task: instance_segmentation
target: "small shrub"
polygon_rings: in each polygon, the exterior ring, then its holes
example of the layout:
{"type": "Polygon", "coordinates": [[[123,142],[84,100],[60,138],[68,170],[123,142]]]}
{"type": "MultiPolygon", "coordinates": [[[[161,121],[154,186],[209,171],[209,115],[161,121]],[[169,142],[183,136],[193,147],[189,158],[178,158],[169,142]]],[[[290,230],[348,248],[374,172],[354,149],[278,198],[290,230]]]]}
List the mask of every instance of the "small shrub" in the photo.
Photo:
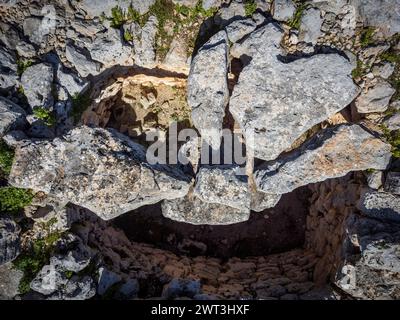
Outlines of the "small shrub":
{"type": "Polygon", "coordinates": [[[13,214],[17,213],[32,202],[33,196],[31,191],[25,189],[21,189],[13,187],[4,187],[0,189],[0,212],[13,214]]]}
{"type": "Polygon", "coordinates": [[[117,6],[111,9],[111,18],[108,19],[111,21],[111,27],[119,29],[126,21],[125,13],[123,11],[121,7],[117,6]]]}
{"type": "Polygon", "coordinates": [[[127,42],[131,42],[133,39],[133,37],[131,33],[127,30],[124,32],[124,40],[127,42]]]}
{"type": "Polygon", "coordinates": [[[56,123],[56,119],[53,112],[49,110],[42,107],[37,107],[33,109],[33,114],[39,119],[43,120],[46,125],[50,127],[54,126],[56,123]]]}
{"type": "Polygon", "coordinates": [[[255,12],[257,9],[257,5],[255,1],[256,0],[245,0],[244,4],[245,10],[245,15],[248,17],[252,16],[255,12]]]}
{"type": "Polygon", "coordinates": [[[17,60],[17,73],[20,77],[26,70],[26,69],[33,65],[33,61],[29,60],[17,60]]]}
{"type": "Polygon", "coordinates": [[[20,282],[19,287],[19,294],[25,294],[30,291],[30,284],[43,267],[49,263],[50,258],[53,247],[56,241],[61,237],[62,233],[51,233],[45,238],[34,241],[30,250],[21,254],[13,263],[14,267],[23,272],[23,276],[20,282]]]}
{"type": "Polygon", "coordinates": [[[299,29],[301,24],[301,19],[303,15],[304,11],[304,10],[308,8],[308,4],[302,3],[297,8],[293,16],[293,18],[288,21],[289,26],[294,29],[299,29]]]}
{"type": "Polygon", "coordinates": [[[394,158],[400,158],[400,130],[392,131],[389,130],[385,125],[381,125],[381,128],[384,136],[386,140],[392,147],[391,151],[394,158]]]}
{"type": "Polygon", "coordinates": [[[7,175],[10,173],[13,161],[14,155],[14,150],[7,146],[7,144],[2,140],[0,140],[0,173],[7,175]]]}
{"type": "Polygon", "coordinates": [[[393,52],[384,52],[381,56],[381,60],[388,62],[395,63],[400,63],[400,55],[393,52]]]}
{"type": "Polygon", "coordinates": [[[364,72],[363,73],[364,68],[364,64],[359,60],[357,60],[357,64],[355,69],[352,70],[352,75],[353,79],[358,79],[362,77],[364,72]]]}
{"type": "Polygon", "coordinates": [[[360,41],[361,47],[365,48],[373,44],[374,43],[373,36],[375,32],[375,28],[371,27],[368,27],[363,30],[361,34],[360,41]]]}

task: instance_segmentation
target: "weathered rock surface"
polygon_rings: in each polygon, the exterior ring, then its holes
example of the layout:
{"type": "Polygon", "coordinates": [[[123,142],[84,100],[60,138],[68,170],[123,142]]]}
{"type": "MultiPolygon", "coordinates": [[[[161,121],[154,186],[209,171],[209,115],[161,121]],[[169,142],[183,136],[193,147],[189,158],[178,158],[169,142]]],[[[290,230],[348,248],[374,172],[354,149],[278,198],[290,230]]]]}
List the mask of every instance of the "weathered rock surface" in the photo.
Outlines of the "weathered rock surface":
{"type": "Polygon", "coordinates": [[[70,73],[66,71],[64,71],[60,64],[57,70],[57,80],[60,86],[66,90],[71,97],[77,96],[78,95],[82,93],[88,88],[89,84],[88,82],[82,79],[78,76],[72,73],[70,73]]]}
{"type": "Polygon", "coordinates": [[[279,60],[278,56],[283,54],[279,45],[283,33],[276,24],[269,24],[254,32],[242,43],[234,45],[231,51],[232,55],[248,63],[239,76],[239,80],[233,91],[229,108],[234,117],[239,123],[244,133],[248,149],[253,152],[255,157],[267,160],[273,160],[281,153],[290,147],[295,140],[313,126],[325,120],[351,103],[358,93],[358,89],[351,78],[350,73],[353,68],[350,62],[337,54],[320,54],[286,63],[279,60]]]}
{"type": "Polygon", "coordinates": [[[94,0],[84,0],[80,1],[73,1],[75,6],[81,9],[87,13],[88,17],[100,17],[104,13],[107,17],[111,17],[112,9],[117,6],[126,11],[127,11],[130,5],[142,14],[146,13],[151,5],[155,4],[155,0],[136,0],[128,1],[124,0],[108,1],[101,1],[101,2],[94,0]]]}
{"type": "Polygon", "coordinates": [[[17,72],[16,58],[14,54],[6,49],[5,47],[1,46],[0,49],[0,89],[8,89],[16,85],[18,79],[17,72]]]}
{"type": "Polygon", "coordinates": [[[400,13],[399,9],[400,5],[400,0],[354,0],[353,2],[358,8],[360,16],[362,20],[366,26],[370,26],[377,27],[387,35],[390,36],[396,33],[400,32],[400,13]]]}
{"type": "Polygon", "coordinates": [[[257,26],[255,22],[251,19],[244,19],[242,20],[236,20],[234,21],[225,28],[228,38],[231,43],[235,43],[243,38],[247,35],[255,30],[257,26]]]}
{"type": "Polygon", "coordinates": [[[238,176],[237,167],[227,166],[216,166],[212,167],[201,167],[196,176],[196,181],[194,189],[194,195],[205,202],[223,205],[246,211],[250,209],[250,202],[251,200],[248,185],[247,176],[239,175],[238,176]]]}
{"type": "Polygon", "coordinates": [[[315,45],[317,42],[318,38],[322,35],[321,28],[323,20],[321,16],[320,10],[315,8],[310,8],[305,11],[301,19],[301,23],[299,36],[299,40],[308,43],[315,45]]]}
{"type": "Polygon", "coordinates": [[[139,40],[135,39],[134,42],[134,56],[135,64],[139,66],[151,68],[155,65],[156,61],[156,57],[155,46],[158,23],[157,17],[151,16],[148,20],[144,26],[135,37],[139,38],[139,40]]]}
{"type": "Polygon", "coordinates": [[[229,99],[229,94],[227,78],[228,66],[228,39],[225,31],[221,31],[215,35],[205,44],[200,49],[192,61],[191,68],[188,80],[188,101],[189,105],[192,109],[192,117],[193,123],[207,143],[215,149],[219,148],[221,142],[222,128],[222,124],[225,113],[225,109],[229,99]]]}
{"type": "Polygon", "coordinates": [[[0,266],[0,300],[12,300],[15,296],[19,294],[19,283],[23,276],[23,272],[14,268],[11,262],[0,266]]]}
{"type": "Polygon", "coordinates": [[[379,81],[373,88],[368,90],[369,91],[364,92],[356,99],[355,104],[359,113],[383,112],[387,110],[391,98],[395,92],[395,90],[390,84],[385,81],[379,81]]]}
{"type": "Polygon", "coordinates": [[[20,244],[19,235],[20,229],[18,225],[10,218],[4,216],[0,218],[0,265],[4,264],[15,259],[19,252],[20,244]]]}
{"type": "Polygon", "coordinates": [[[75,46],[69,43],[66,47],[66,57],[69,62],[75,67],[81,77],[86,77],[89,75],[98,75],[100,72],[100,63],[93,61],[88,53],[84,52],[84,50],[75,46]]]}
{"type": "Polygon", "coordinates": [[[263,192],[258,191],[254,191],[251,195],[251,210],[257,212],[261,212],[267,209],[275,207],[281,199],[282,195],[271,194],[263,192]]]}
{"type": "Polygon", "coordinates": [[[54,71],[51,65],[45,63],[41,63],[30,67],[23,73],[21,79],[21,83],[23,87],[25,95],[31,107],[36,107],[51,108],[53,104],[54,100],[53,95],[53,83],[54,71]]]}
{"type": "Polygon", "coordinates": [[[7,132],[13,130],[22,129],[26,125],[25,112],[22,108],[6,98],[0,97],[0,137],[4,136],[7,132]]]}
{"type": "Polygon", "coordinates": [[[113,130],[94,129],[87,127],[81,127],[73,130],[66,135],[51,142],[45,142],[31,143],[21,146],[16,152],[15,162],[10,177],[10,181],[13,185],[47,193],[54,196],[65,203],[70,202],[89,209],[104,219],[110,219],[144,205],[155,203],[164,199],[173,199],[184,196],[189,188],[188,178],[179,170],[168,166],[156,165],[149,165],[146,160],[146,153],[143,147],[113,130]]]}
{"type": "Polygon", "coordinates": [[[385,191],[393,194],[400,195],[400,172],[389,172],[386,177],[385,181],[385,185],[384,187],[385,191]]]}
{"type": "Polygon", "coordinates": [[[273,17],[275,20],[282,21],[286,21],[292,18],[296,10],[296,7],[292,0],[275,0],[273,4],[272,11],[273,9],[273,17]]]}
{"type": "Polygon", "coordinates": [[[365,190],[362,194],[358,207],[364,214],[370,217],[385,220],[400,222],[400,196],[394,195],[390,193],[384,192],[379,192],[371,190],[365,190]]]}
{"type": "Polygon", "coordinates": [[[391,146],[374,137],[357,125],[341,125],[327,129],[323,131],[307,142],[300,148],[274,161],[265,163],[262,167],[256,168],[255,177],[257,188],[261,191],[276,194],[282,194],[290,192],[298,187],[332,178],[341,177],[352,171],[359,171],[371,168],[379,170],[385,170],[390,161],[391,155],[391,146]]]}
{"type": "Polygon", "coordinates": [[[109,68],[113,66],[120,65],[132,65],[132,48],[123,44],[122,42],[121,31],[118,29],[110,28],[105,32],[96,34],[96,36],[93,42],[88,49],[90,53],[92,59],[101,63],[102,63],[104,68],[109,68]]]}
{"type": "Polygon", "coordinates": [[[198,225],[202,224],[217,225],[223,225],[237,223],[249,220],[250,213],[250,209],[240,210],[224,205],[213,203],[204,202],[190,192],[186,197],[173,200],[165,200],[162,204],[162,214],[167,218],[177,221],[198,225]]]}
{"type": "Polygon", "coordinates": [[[400,295],[398,290],[400,283],[398,276],[400,272],[400,225],[391,223],[390,224],[352,214],[347,220],[346,223],[347,236],[343,246],[344,261],[342,269],[338,274],[336,282],[341,288],[355,297],[365,299],[399,299],[400,295]]]}

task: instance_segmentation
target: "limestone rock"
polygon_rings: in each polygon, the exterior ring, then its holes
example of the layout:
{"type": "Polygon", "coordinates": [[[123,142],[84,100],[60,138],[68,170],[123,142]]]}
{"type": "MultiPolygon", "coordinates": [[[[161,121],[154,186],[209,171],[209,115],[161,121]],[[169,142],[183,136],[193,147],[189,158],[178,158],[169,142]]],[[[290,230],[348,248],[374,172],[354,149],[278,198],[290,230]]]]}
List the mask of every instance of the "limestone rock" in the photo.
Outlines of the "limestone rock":
{"type": "Polygon", "coordinates": [[[98,62],[94,62],[90,57],[88,53],[84,52],[84,50],[77,47],[71,44],[66,44],[66,57],[69,62],[75,67],[81,77],[86,77],[89,75],[98,75],[100,72],[100,65],[98,62]]]}
{"type": "Polygon", "coordinates": [[[72,73],[65,71],[60,64],[57,70],[57,81],[61,87],[65,89],[71,97],[73,97],[79,95],[85,91],[88,88],[89,84],[88,82],[82,79],[78,76],[72,73]]]}
{"type": "Polygon", "coordinates": [[[250,210],[240,210],[230,207],[218,204],[210,203],[202,201],[191,193],[189,193],[186,197],[173,200],[166,200],[162,202],[162,213],[165,217],[176,221],[188,223],[196,225],[206,224],[211,225],[224,225],[242,222],[248,220],[250,215],[250,210]]]}
{"type": "Polygon", "coordinates": [[[387,82],[382,80],[377,83],[373,88],[368,90],[369,91],[364,92],[356,99],[355,104],[358,112],[362,113],[383,112],[387,110],[391,98],[395,92],[395,89],[387,82]]]}
{"type": "Polygon", "coordinates": [[[120,65],[132,65],[132,51],[131,47],[127,46],[122,43],[121,31],[113,28],[109,28],[106,32],[96,34],[95,38],[92,44],[88,48],[92,59],[101,63],[102,63],[104,68],[109,68],[113,66],[120,65]]]}
{"type": "Polygon", "coordinates": [[[54,71],[51,65],[45,63],[41,63],[30,67],[26,69],[21,78],[21,82],[24,90],[25,95],[31,107],[36,107],[51,108],[54,102],[53,95],[53,76],[54,71]]]}
{"type": "Polygon", "coordinates": [[[384,186],[385,191],[393,194],[400,195],[400,173],[398,172],[389,172],[386,177],[385,184],[385,188],[384,186]]]}
{"type": "Polygon", "coordinates": [[[358,171],[370,169],[385,170],[390,161],[391,155],[391,146],[374,137],[357,125],[339,125],[323,131],[307,142],[300,148],[290,153],[279,158],[275,161],[268,162],[255,170],[255,177],[257,188],[261,191],[276,194],[282,194],[290,192],[298,187],[313,183],[343,176],[352,171],[358,171]]]}
{"type": "Polygon", "coordinates": [[[148,20],[145,25],[141,30],[138,36],[139,40],[134,40],[134,56],[135,64],[142,67],[146,67],[151,68],[155,66],[156,60],[156,54],[155,49],[156,37],[158,25],[158,21],[156,17],[152,16],[148,20]]]}
{"type": "Polygon", "coordinates": [[[246,211],[250,209],[250,193],[248,187],[247,176],[238,175],[237,167],[227,166],[215,166],[211,167],[201,167],[196,176],[196,181],[194,189],[194,195],[205,202],[223,205],[246,211]]]}
{"type": "Polygon", "coordinates": [[[13,267],[12,263],[7,263],[0,266],[0,300],[11,300],[15,298],[19,293],[19,283],[23,276],[23,272],[13,267]]]}
{"type": "Polygon", "coordinates": [[[236,20],[234,21],[225,28],[228,38],[231,43],[235,43],[243,38],[247,35],[255,30],[257,26],[255,22],[251,19],[244,19],[242,20],[236,20]]]}
{"type": "Polygon", "coordinates": [[[373,189],[377,190],[382,186],[383,180],[383,172],[381,171],[374,171],[370,173],[369,173],[367,177],[368,186],[373,189]]]}
{"type": "Polygon", "coordinates": [[[6,49],[6,48],[0,45],[0,89],[8,89],[16,85],[18,79],[17,72],[16,58],[14,54],[6,49]]]}
{"type": "Polygon", "coordinates": [[[358,89],[351,78],[350,73],[353,68],[350,62],[336,54],[321,54],[289,62],[284,62],[277,58],[283,54],[279,45],[282,37],[282,32],[276,24],[269,24],[252,33],[243,43],[233,45],[231,53],[234,57],[241,58],[247,65],[240,74],[238,83],[233,90],[229,108],[235,119],[240,125],[244,133],[248,150],[253,153],[256,158],[267,160],[273,160],[281,153],[291,147],[295,140],[309,129],[333,115],[351,103],[358,93],[358,89]]]}
{"type": "Polygon", "coordinates": [[[384,121],[384,125],[391,131],[399,130],[400,128],[400,114],[398,113],[397,113],[392,116],[384,121]]]}
{"type": "Polygon", "coordinates": [[[400,297],[398,290],[400,283],[398,276],[400,269],[400,228],[398,224],[380,222],[380,221],[353,214],[347,218],[345,225],[347,232],[347,236],[343,244],[344,266],[337,276],[336,284],[344,290],[356,298],[367,299],[399,299],[400,297]]]}
{"type": "Polygon", "coordinates": [[[227,78],[228,66],[228,39],[225,31],[220,31],[201,47],[192,62],[188,82],[188,101],[189,105],[192,109],[192,117],[193,123],[207,143],[215,149],[219,148],[221,142],[222,128],[222,124],[225,113],[225,108],[228,102],[229,94],[227,78]]]}
{"type": "Polygon", "coordinates": [[[19,253],[20,246],[19,237],[20,228],[12,219],[6,216],[1,216],[0,219],[0,266],[10,261],[14,260],[19,253]]]}
{"type": "Polygon", "coordinates": [[[4,136],[8,131],[22,129],[26,125],[25,112],[22,108],[6,98],[0,97],[0,137],[4,136]]]}
{"type": "Polygon", "coordinates": [[[362,193],[360,201],[358,205],[359,209],[366,215],[370,217],[389,221],[400,222],[400,196],[394,195],[390,193],[373,191],[374,190],[366,190],[362,193]]]}
{"type": "Polygon", "coordinates": [[[299,40],[308,43],[315,45],[317,42],[318,38],[322,35],[321,28],[323,20],[321,16],[320,10],[315,8],[310,8],[305,11],[301,19],[301,23],[299,36],[299,40]]]}
{"type": "Polygon", "coordinates": [[[379,28],[383,32],[388,36],[394,35],[396,33],[400,32],[400,14],[399,10],[400,4],[400,0],[355,0],[351,1],[358,7],[360,17],[363,22],[365,26],[371,26],[379,28]]]}
{"type": "Polygon", "coordinates": [[[286,21],[292,18],[296,10],[296,7],[292,0],[275,0],[273,4],[273,9],[272,7],[273,13],[273,17],[275,20],[282,21],[286,21]]]}
{"type": "Polygon", "coordinates": [[[111,17],[111,12],[114,7],[119,6],[123,10],[127,11],[130,5],[135,9],[142,14],[144,14],[148,11],[149,7],[155,3],[155,0],[134,0],[128,1],[124,0],[108,1],[86,0],[80,1],[74,1],[74,5],[78,8],[80,8],[85,11],[88,16],[92,18],[95,17],[100,17],[104,13],[107,17],[111,17]]]}
{"type": "Polygon", "coordinates": [[[54,196],[65,203],[69,202],[89,209],[104,219],[110,219],[144,205],[155,203],[164,199],[173,199],[184,196],[188,191],[189,187],[188,178],[178,169],[164,165],[151,165],[147,162],[145,149],[112,129],[108,130],[85,127],[78,127],[61,138],[57,138],[51,142],[28,143],[17,149],[14,165],[9,180],[15,186],[41,191],[54,196]]]}
{"type": "Polygon", "coordinates": [[[251,195],[251,210],[257,212],[261,212],[267,209],[275,207],[281,199],[282,195],[271,194],[263,192],[258,191],[254,191],[251,195]]]}
{"type": "Polygon", "coordinates": [[[99,276],[97,292],[100,295],[104,295],[110,287],[111,287],[115,284],[121,281],[121,277],[113,272],[103,267],[101,267],[98,272],[99,276]]]}

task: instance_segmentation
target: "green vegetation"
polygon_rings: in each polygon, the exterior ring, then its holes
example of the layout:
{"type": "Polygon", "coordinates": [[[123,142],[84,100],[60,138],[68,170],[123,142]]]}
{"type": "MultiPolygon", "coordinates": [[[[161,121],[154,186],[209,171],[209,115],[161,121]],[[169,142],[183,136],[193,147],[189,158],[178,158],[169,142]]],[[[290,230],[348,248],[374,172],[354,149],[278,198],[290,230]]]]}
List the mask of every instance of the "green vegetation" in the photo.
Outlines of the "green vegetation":
{"type": "Polygon", "coordinates": [[[127,42],[131,42],[133,40],[133,36],[127,29],[124,33],[124,40],[127,42]]]}
{"type": "Polygon", "coordinates": [[[3,175],[7,175],[10,173],[12,164],[13,163],[14,153],[13,149],[7,146],[7,144],[2,140],[0,140],[0,177],[3,175]]]}
{"type": "Polygon", "coordinates": [[[15,214],[31,203],[33,196],[32,192],[28,190],[11,187],[4,187],[0,189],[0,212],[4,213],[15,214]]]}
{"type": "Polygon", "coordinates": [[[363,48],[367,47],[373,44],[374,43],[373,36],[375,32],[375,28],[373,27],[368,27],[363,30],[360,37],[360,43],[363,48]]]}
{"type": "Polygon", "coordinates": [[[33,110],[33,114],[39,119],[43,120],[46,125],[50,127],[53,127],[56,123],[56,119],[53,112],[49,110],[42,107],[35,107],[33,110]]]}
{"type": "Polygon", "coordinates": [[[301,3],[297,8],[292,18],[292,19],[289,20],[288,23],[291,28],[299,30],[298,29],[300,28],[301,20],[302,17],[305,10],[306,9],[307,9],[309,5],[305,3],[301,3]]]}
{"type": "Polygon", "coordinates": [[[35,277],[38,273],[49,261],[53,247],[56,241],[61,237],[62,233],[51,233],[45,238],[34,241],[31,248],[28,252],[22,253],[13,263],[15,267],[23,272],[23,276],[20,282],[19,286],[19,290],[20,294],[24,294],[30,291],[30,284],[35,277]]]}
{"type": "Polygon", "coordinates": [[[364,69],[365,67],[362,61],[361,60],[357,60],[357,63],[356,68],[352,70],[352,75],[353,79],[358,79],[362,77],[364,73],[364,69]]]}
{"type": "Polygon", "coordinates": [[[387,51],[382,54],[381,57],[380,57],[382,61],[384,61],[392,63],[400,63],[400,55],[393,52],[387,51]]]}
{"type": "Polygon", "coordinates": [[[400,130],[392,131],[389,130],[385,125],[381,125],[381,130],[382,128],[383,135],[388,143],[391,144],[392,148],[391,152],[392,152],[393,157],[398,158],[400,158],[400,130]]]}
{"type": "MultiPolygon", "coordinates": [[[[203,8],[201,0],[198,2],[194,8],[190,8],[184,5],[175,4],[170,0],[156,0],[147,13],[142,15],[131,6],[125,11],[121,9],[118,5],[112,9],[112,16],[107,19],[111,22],[111,26],[115,28],[120,28],[124,23],[137,22],[142,28],[148,20],[150,16],[155,16],[158,21],[156,44],[156,48],[157,56],[162,60],[170,49],[170,45],[173,39],[178,36],[184,36],[186,41],[191,49],[193,49],[195,40],[200,23],[204,20],[214,15],[217,10],[216,8],[211,8],[207,10],[203,8]],[[199,23],[195,28],[191,28],[195,23],[199,23]]],[[[248,13],[255,9],[255,4],[254,0],[248,0],[248,13]]],[[[133,40],[133,36],[129,31],[124,33],[124,39],[128,42],[133,40]]]]}
{"type": "Polygon", "coordinates": [[[257,8],[257,4],[256,4],[255,0],[246,0],[244,1],[245,11],[245,15],[249,17],[253,15],[255,12],[257,8]]]}
{"type": "Polygon", "coordinates": [[[17,73],[20,77],[25,71],[25,70],[31,66],[32,66],[33,62],[34,61],[28,60],[23,60],[19,59],[18,61],[17,59],[17,73]]]}
{"type": "Polygon", "coordinates": [[[83,113],[90,105],[92,101],[89,95],[90,94],[75,94],[72,98],[72,106],[71,115],[74,119],[75,123],[78,123],[83,113]]]}

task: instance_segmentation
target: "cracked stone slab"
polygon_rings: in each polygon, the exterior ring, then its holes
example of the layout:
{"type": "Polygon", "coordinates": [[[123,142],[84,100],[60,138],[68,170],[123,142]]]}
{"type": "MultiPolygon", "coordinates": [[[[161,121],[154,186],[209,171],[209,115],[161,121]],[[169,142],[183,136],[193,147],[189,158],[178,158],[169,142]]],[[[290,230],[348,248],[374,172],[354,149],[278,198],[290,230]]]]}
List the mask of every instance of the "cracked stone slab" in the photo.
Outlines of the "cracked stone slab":
{"type": "Polygon", "coordinates": [[[400,222],[400,196],[396,195],[386,192],[380,192],[372,190],[364,190],[361,195],[358,207],[364,214],[372,218],[376,218],[389,221],[400,222]]]}
{"type": "Polygon", "coordinates": [[[225,115],[225,109],[229,99],[228,78],[227,80],[228,70],[228,39],[225,31],[220,31],[201,47],[192,62],[190,72],[188,79],[188,103],[192,110],[192,118],[194,126],[198,129],[202,137],[209,145],[215,149],[219,148],[221,141],[223,119],[225,115]]]}
{"type": "Polygon", "coordinates": [[[147,204],[153,204],[165,199],[173,199],[185,196],[189,189],[189,180],[180,169],[165,165],[151,165],[147,162],[145,148],[112,129],[107,130],[82,126],[73,130],[64,136],[49,142],[28,142],[20,146],[16,151],[15,160],[9,180],[11,184],[17,187],[30,189],[52,195],[64,203],[70,202],[88,209],[92,211],[105,220],[113,218],[147,204]]]}
{"type": "Polygon", "coordinates": [[[281,157],[274,161],[267,162],[255,169],[255,179],[258,190],[275,194],[284,194],[305,185],[343,176],[352,171],[361,171],[369,169],[386,170],[391,158],[391,146],[378,139],[357,125],[339,125],[322,131],[298,149],[281,157]]]}
{"type": "Polygon", "coordinates": [[[351,78],[352,64],[344,57],[338,54],[320,54],[283,63],[283,52],[280,46],[283,33],[279,26],[271,23],[257,30],[242,42],[234,45],[230,51],[233,56],[242,60],[246,65],[240,74],[238,82],[233,91],[230,101],[229,110],[240,125],[244,133],[248,149],[258,158],[266,160],[273,160],[286,150],[303,134],[315,125],[327,119],[347,106],[356,98],[359,90],[351,78]]]}

